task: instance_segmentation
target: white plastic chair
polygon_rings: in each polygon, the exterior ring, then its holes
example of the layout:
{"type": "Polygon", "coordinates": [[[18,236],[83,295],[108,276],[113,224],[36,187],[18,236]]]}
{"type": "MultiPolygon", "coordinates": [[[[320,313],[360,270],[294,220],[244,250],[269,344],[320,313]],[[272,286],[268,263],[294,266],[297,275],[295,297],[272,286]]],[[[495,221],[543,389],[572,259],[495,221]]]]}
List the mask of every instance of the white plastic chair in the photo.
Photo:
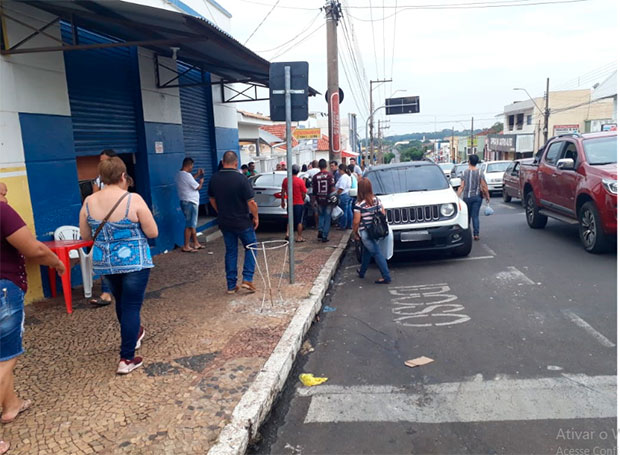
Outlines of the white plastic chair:
{"type": "MultiPolygon", "coordinates": [[[[92,260],[92,256],[86,254],[83,248],[79,249],[70,251],[69,254],[70,259],[80,259],[80,266],[82,277],[85,298],[92,298],[93,277],[92,260]]],[[[54,232],[54,240],[77,240],[81,238],[79,228],[75,226],[65,225],[57,228],[54,232]]]]}

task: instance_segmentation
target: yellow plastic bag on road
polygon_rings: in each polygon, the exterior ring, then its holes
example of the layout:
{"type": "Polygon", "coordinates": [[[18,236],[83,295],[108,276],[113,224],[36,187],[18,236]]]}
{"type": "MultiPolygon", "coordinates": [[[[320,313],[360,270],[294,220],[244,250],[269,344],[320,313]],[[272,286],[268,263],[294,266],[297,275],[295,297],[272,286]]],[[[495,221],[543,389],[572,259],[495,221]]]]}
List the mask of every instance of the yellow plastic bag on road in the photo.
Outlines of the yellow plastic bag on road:
{"type": "Polygon", "coordinates": [[[300,374],[299,377],[300,381],[306,386],[313,386],[321,384],[327,381],[329,379],[326,377],[316,377],[312,374],[308,373],[303,373],[305,374],[300,374]]]}

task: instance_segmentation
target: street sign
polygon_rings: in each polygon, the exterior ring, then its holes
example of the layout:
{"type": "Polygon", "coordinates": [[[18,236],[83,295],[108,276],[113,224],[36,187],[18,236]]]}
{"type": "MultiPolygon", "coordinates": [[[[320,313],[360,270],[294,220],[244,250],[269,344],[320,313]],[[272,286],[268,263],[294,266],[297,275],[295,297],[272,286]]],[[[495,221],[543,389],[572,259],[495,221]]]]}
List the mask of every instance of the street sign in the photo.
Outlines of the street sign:
{"type": "Polygon", "coordinates": [[[395,115],[400,114],[419,113],[420,111],[419,96],[414,96],[410,97],[389,98],[385,100],[386,111],[386,115],[395,115]]]}
{"type": "Polygon", "coordinates": [[[334,152],[340,152],[340,128],[339,105],[339,97],[338,93],[333,92],[331,96],[330,102],[329,104],[331,112],[331,119],[332,123],[331,128],[331,150],[334,152]]]}
{"type": "Polygon", "coordinates": [[[300,121],[308,119],[308,77],[309,67],[308,62],[277,62],[270,65],[269,77],[270,99],[270,118],[274,121],[286,121],[285,104],[285,67],[290,67],[291,99],[291,121],[300,121]]]}
{"type": "Polygon", "coordinates": [[[292,133],[295,138],[299,140],[317,139],[321,137],[321,132],[320,128],[314,128],[300,129],[298,128],[292,133]]]}

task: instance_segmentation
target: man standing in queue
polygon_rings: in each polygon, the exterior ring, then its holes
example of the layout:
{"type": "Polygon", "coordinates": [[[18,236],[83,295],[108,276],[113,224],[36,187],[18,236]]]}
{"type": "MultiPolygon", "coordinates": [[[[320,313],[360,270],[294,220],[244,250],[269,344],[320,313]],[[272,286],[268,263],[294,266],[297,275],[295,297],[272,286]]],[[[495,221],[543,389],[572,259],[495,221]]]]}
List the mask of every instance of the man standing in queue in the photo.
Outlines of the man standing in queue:
{"type": "Polygon", "coordinates": [[[240,288],[237,284],[238,243],[240,240],[245,249],[242,288],[252,293],[257,292],[253,282],[253,277],[255,269],[255,260],[253,254],[246,246],[256,242],[256,230],[259,224],[258,207],[254,199],[254,192],[248,178],[238,172],[238,158],[236,153],[232,151],[226,151],[222,159],[223,168],[213,175],[210,181],[208,192],[211,204],[217,213],[218,224],[223,236],[226,248],[225,263],[227,286],[227,294],[235,294],[240,288]]]}

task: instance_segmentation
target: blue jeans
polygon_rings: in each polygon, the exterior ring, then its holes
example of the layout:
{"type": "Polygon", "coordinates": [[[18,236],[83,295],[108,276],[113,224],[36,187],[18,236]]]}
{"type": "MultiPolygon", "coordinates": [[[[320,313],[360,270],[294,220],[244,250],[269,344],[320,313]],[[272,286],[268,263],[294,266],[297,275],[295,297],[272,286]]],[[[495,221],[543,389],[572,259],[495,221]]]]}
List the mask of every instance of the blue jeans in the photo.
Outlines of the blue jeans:
{"type": "Polygon", "coordinates": [[[111,290],[109,284],[106,279],[104,275],[102,278],[101,285],[102,293],[111,293],[111,290]]]}
{"type": "Polygon", "coordinates": [[[370,238],[365,230],[360,230],[359,233],[364,247],[362,250],[362,261],[359,274],[362,278],[364,276],[369,266],[371,258],[374,258],[375,262],[379,268],[383,279],[387,281],[391,281],[391,278],[386,259],[382,253],[376,240],[370,238]]]}
{"type": "Polygon", "coordinates": [[[106,275],[106,279],[110,287],[116,303],[116,312],[121,330],[121,339],[120,358],[131,360],[135,357],[135,349],[140,329],[140,314],[150,273],[150,267],[134,272],[106,275]]]}
{"type": "Polygon", "coordinates": [[[185,228],[196,228],[197,224],[198,216],[198,206],[192,202],[181,200],[180,204],[185,220],[185,228]]]}
{"type": "Polygon", "coordinates": [[[222,229],[221,231],[223,235],[226,250],[225,257],[225,263],[227,287],[229,291],[235,289],[237,281],[238,242],[241,241],[245,249],[244,265],[243,270],[243,281],[252,282],[255,269],[255,259],[251,250],[247,249],[247,245],[256,242],[256,235],[254,229],[251,227],[240,232],[230,231],[222,229]]]}
{"type": "Polygon", "coordinates": [[[339,220],[339,226],[344,229],[351,228],[352,224],[352,200],[348,193],[342,193],[340,196],[340,202],[339,207],[343,210],[343,214],[339,220]]]}
{"type": "Polygon", "coordinates": [[[10,280],[4,279],[0,279],[0,363],[14,358],[20,355],[24,352],[22,340],[24,329],[24,291],[10,280]]]}
{"type": "Polygon", "coordinates": [[[479,219],[479,214],[482,202],[482,197],[479,195],[469,198],[464,198],[463,200],[466,204],[468,208],[469,219],[471,224],[473,225],[473,235],[478,237],[480,224],[479,219]]]}
{"type": "Polygon", "coordinates": [[[319,233],[321,233],[323,239],[327,239],[328,237],[331,225],[331,218],[332,206],[328,205],[322,206],[323,205],[318,205],[319,224],[318,229],[319,233]]]}

